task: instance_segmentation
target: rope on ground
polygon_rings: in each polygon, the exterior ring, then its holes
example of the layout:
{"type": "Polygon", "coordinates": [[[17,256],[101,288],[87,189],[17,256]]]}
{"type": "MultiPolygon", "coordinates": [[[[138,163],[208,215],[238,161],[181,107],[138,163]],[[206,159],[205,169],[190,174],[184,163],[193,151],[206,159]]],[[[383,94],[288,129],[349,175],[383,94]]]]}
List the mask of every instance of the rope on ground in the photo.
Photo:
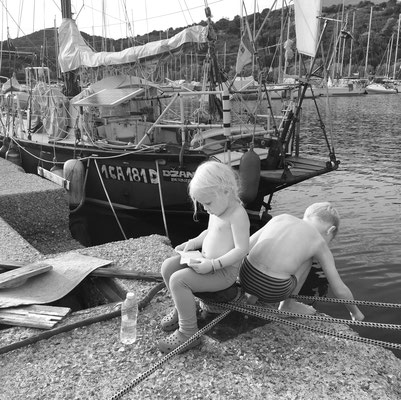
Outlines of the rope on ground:
{"type": "Polygon", "coordinates": [[[350,300],[333,298],[319,297],[310,296],[296,295],[291,295],[290,298],[301,300],[312,301],[316,301],[332,303],[350,304],[359,305],[378,307],[389,308],[401,308],[401,304],[393,303],[374,302],[370,301],[358,300],[350,300]]]}
{"type": "Polygon", "coordinates": [[[126,394],[141,382],[147,378],[152,374],[160,367],[170,359],[182,351],[190,344],[202,336],[206,332],[223,319],[232,311],[230,310],[225,311],[208,324],[202,328],[198,331],[185,342],[178,347],[174,350],[167,354],[163,357],[149,369],[141,374],[130,383],[110,398],[110,400],[116,400],[120,398],[126,394]]]}
{"type": "MultiPolygon", "coordinates": [[[[241,305],[229,303],[221,303],[207,302],[209,304],[223,308],[233,311],[238,311],[248,315],[263,319],[281,323],[288,325],[295,328],[301,328],[313,332],[350,340],[379,346],[390,349],[394,349],[401,350],[401,344],[392,343],[346,334],[339,332],[332,331],[328,329],[309,326],[273,316],[274,315],[268,315],[265,313],[255,311],[250,308],[246,305],[241,305]]],[[[302,315],[303,318],[309,317],[311,316],[302,315]]],[[[348,324],[351,321],[346,320],[348,324]]]]}

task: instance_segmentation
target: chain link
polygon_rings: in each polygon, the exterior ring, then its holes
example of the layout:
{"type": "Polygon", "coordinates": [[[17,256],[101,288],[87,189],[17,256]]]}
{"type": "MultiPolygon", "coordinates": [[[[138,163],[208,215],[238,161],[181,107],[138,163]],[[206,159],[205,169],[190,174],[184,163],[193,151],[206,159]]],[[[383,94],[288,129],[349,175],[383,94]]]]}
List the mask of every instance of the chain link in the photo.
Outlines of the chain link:
{"type": "Polygon", "coordinates": [[[308,315],[297,313],[290,312],[266,307],[250,305],[242,303],[239,307],[248,308],[257,312],[265,313],[265,312],[287,316],[292,317],[303,318],[320,321],[352,325],[363,327],[377,328],[395,330],[401,330],[401,325],[394,324],[380,323],[361,321],[355,321],[346,319],[342,319],[334,318],[329,316],[317,315],[308,315]]]}
{"type": "Polygon", "coordinates": [[[296,295],[291,295],[290,298],[302,300],[313,301],[327,302],[334,303],[348,304],[361,305],[377,307],[392,308],[401,308],[401,304],[393,303],[374,302],[370,301],[358,300],[350,300],[333,298],[319,297],[310,296],[296,295]]]}
{"type": "MultiPolygon", "coordinates": [[[[248,315],[285,324],[295,328],[301,328],[312,332],[324,334],[336,337],[359,342],[366,343],[379,346],[390,349],[397,350],[401,350],[401,344],[386,342],[342,333],[323,328],[314,327],[276,317],[272,315],[266,315],[266,311],[271,311],[271,309],[263,308],[265,312],[258,312],[251,309],[249,305],[244,304],[240,305],[237,303],[221,303],[207,302],[209,304],[233,311],[238,311],[248,315]]],[[[301,316],[304,318],[312,319],[310,315],[296,314],[301,316]]],[[[332,322],[333,318],[322,317],[328,321],[332,322]]],[[[348,324],[352,321],[344,320],[348,324]]],[[[283,314],[288,312],[279,312],[283,314]]]]}
{"type": "MultiPolygon", "coordinates": [[[[206,304],[217,307],[227,309],[192,336],[184,343],[163,357],[149,369],[140,375],[118,392],[111,397],[110,400],[115,400],[119,399],[152,374],[171,358],[183,351],[189,345],[199,338],[228,315],[231,311],[237,311],[245,314],[251,316],[284,324],[297,329],[301,328],[311,332],[323,334],[352,341],[360,342],[383,347],[394,350],[401,350],[401,344],[387,342],[334,331],[329,329],[310,326],[274,316],[269,314],[277,314],[285,316],[303,318],[325,322],[336,323],[366,327],[401,330],[401,325],[377,323],[361,321],[355,321],[315,315],[308,315],[283,311],[271,308],[251,305],[244,303],[237,302],[229,303],[219,303],[203,300],[206,304]]],[[[401,308],[401,304],[375,302],[355,300],[348,300],[308,296],[292,295],[291,298],[302,300],[308,300],[337,303],[373,306],[378,307],[397,308],[401,308]]]]}
{"type": "Polygon", "coordinates": [[[188,345],[192,343],[199,338],[205,333],[229,314],[231,313],[231,310],[226,310],[212,321],[194,334],[188,340],[172,351],[163,357],[148,370],[141,374],[117,393],[110,398],[110,400],[115,400],[119,399],[126,394],[141,382],[146,379],[152,374],[160,367],[171,358],[178,354],[185,349],[188,345]]]}

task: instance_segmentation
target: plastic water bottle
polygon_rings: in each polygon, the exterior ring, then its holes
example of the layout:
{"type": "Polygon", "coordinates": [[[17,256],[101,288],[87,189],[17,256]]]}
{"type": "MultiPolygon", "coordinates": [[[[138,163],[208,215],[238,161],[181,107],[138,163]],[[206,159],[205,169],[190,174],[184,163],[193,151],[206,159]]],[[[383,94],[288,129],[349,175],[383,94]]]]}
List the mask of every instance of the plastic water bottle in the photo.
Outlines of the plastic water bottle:
{"type": "Polygon", "coordinates": [[[129,292],[126,297],[125,301],[121,304],[121,318],[120,339],[122,343],[127,345],[132,344],[136,341],[137,333],[137,326],[138,306],[138,302],[135,293],[129,292]]]}

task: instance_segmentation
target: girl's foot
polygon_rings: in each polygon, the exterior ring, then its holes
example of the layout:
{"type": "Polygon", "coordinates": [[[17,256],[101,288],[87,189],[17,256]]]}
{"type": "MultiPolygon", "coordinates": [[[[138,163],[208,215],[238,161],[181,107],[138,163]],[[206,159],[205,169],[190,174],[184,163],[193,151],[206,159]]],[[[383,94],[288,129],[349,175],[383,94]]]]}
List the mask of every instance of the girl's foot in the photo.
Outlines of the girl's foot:
{"type": "MultiPolygon", "coordinates": [[[[171,352],[176,349],[183,344],[186,343],[191,336],[187,336],[182,333],[178,330],[177,330],[166,338],[159,341],[158,346],[161,352],[166,354],[171,352]]],[[[201,338],[198,338],[191,341],[184,347],[177,352],[177,354],[188,350],[191,348],[198,346],[201,342],[201,338]]]]}
{"type": "Polygon", "coordinates": [[[176,330],[179,327],[178,322],[178,312],[176,308],[172,308],[174,309],[168,314],[164,317],[162,318],[161,323],[161,327],[164,331],[168,332],[176,330]]]}

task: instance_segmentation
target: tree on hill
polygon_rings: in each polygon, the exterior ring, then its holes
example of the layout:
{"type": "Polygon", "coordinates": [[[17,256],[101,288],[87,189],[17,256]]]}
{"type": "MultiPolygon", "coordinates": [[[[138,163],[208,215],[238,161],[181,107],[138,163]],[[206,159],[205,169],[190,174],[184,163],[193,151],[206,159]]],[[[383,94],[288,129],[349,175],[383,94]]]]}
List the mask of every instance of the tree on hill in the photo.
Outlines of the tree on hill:
{"type": "MultiPolygon", "coordinates": [[[[350,40],[344,41],[343,70],[347,71],[351,63],[351,73],[363,73],[365,61],[368,55],[368,69],[371,74],[376,73],[378,68],[382,65],[388,45],[391,39],[397,36],[398,20],[401,10],[401,4],[395,0],[390,0],[379,4],[368,1],[362,1],[357,4],[345,6],[344,13],[348,18],[347,31],[351,31],[351,20],[354,24],[352,33],[353,41],[353,50],[351,55],[350,49],[350,40]],[[370,12],[372,6],[373,12],[369,49],[367,47],[370,12]]],[[[17,72],[20,79],[24,79],[24,68],[31,66],[48,66],[52,72],[52,78],[57,79],[57,61],[54,29],[49,29],[15,39],[11,42],[16,51],[4,51],[2,55],[1,69],[1,75],[11,76],[13,72],[17,72]],[[30,58],[24,53],[32,53],[30,58]]],[[[223,19],[214,22],[214,28],[217,34],[217,40],[215,48],[219,63],[226,66],[225,71],[232,77],[235,72],[235,67],[241,33],[241,19],[237,15],[233,20],[223,19]]],[[[271,15],[256,44],[261,66],[268,69],[272,67],[277,68],[272,62],[276,53],[280,50],[277,46],[280,42],[281,28],[281,10],[275,10],[271,15]]],[[[95,51],[119,51],[133,45],[138,45],[172,36],[184,28],[171,28],[168,32],[162,31],[153,31],[145,35],[139,35],[134,38],[112,39],[107,39],[82,33],[85,40],[95,51]]],[[[205,54],[201,52],[188,61],[184,61],[185,68],[175,68],[175,63],[169,72],[171,79],[187,79],[191,76],[189,71],[201,70],[205,54]]],[[[340,19],[343,12],[341,4],[326,6],[322,11],[323,17],[334,19],[340,19]]],[[[333,38],[338,27],[334,24],[330,24],[321,46],[326,49],[333,47],[333,38]]],[[[268,12],[268,8],[255,15],[248,15],[248,22],[253,32],[254,18],[258,29],[268,12]]],[[[251,66],[246,66],[243,71],[244,76],[252,74],[251,66]]],[[[293,22],[290,31],[290,37],[295,38],[293,22]]],[[[3,49],[7,50],[7,40],[3,44],[3,49]]],[[[200,23],[206,25],[205,20],[200,23]]]]}

